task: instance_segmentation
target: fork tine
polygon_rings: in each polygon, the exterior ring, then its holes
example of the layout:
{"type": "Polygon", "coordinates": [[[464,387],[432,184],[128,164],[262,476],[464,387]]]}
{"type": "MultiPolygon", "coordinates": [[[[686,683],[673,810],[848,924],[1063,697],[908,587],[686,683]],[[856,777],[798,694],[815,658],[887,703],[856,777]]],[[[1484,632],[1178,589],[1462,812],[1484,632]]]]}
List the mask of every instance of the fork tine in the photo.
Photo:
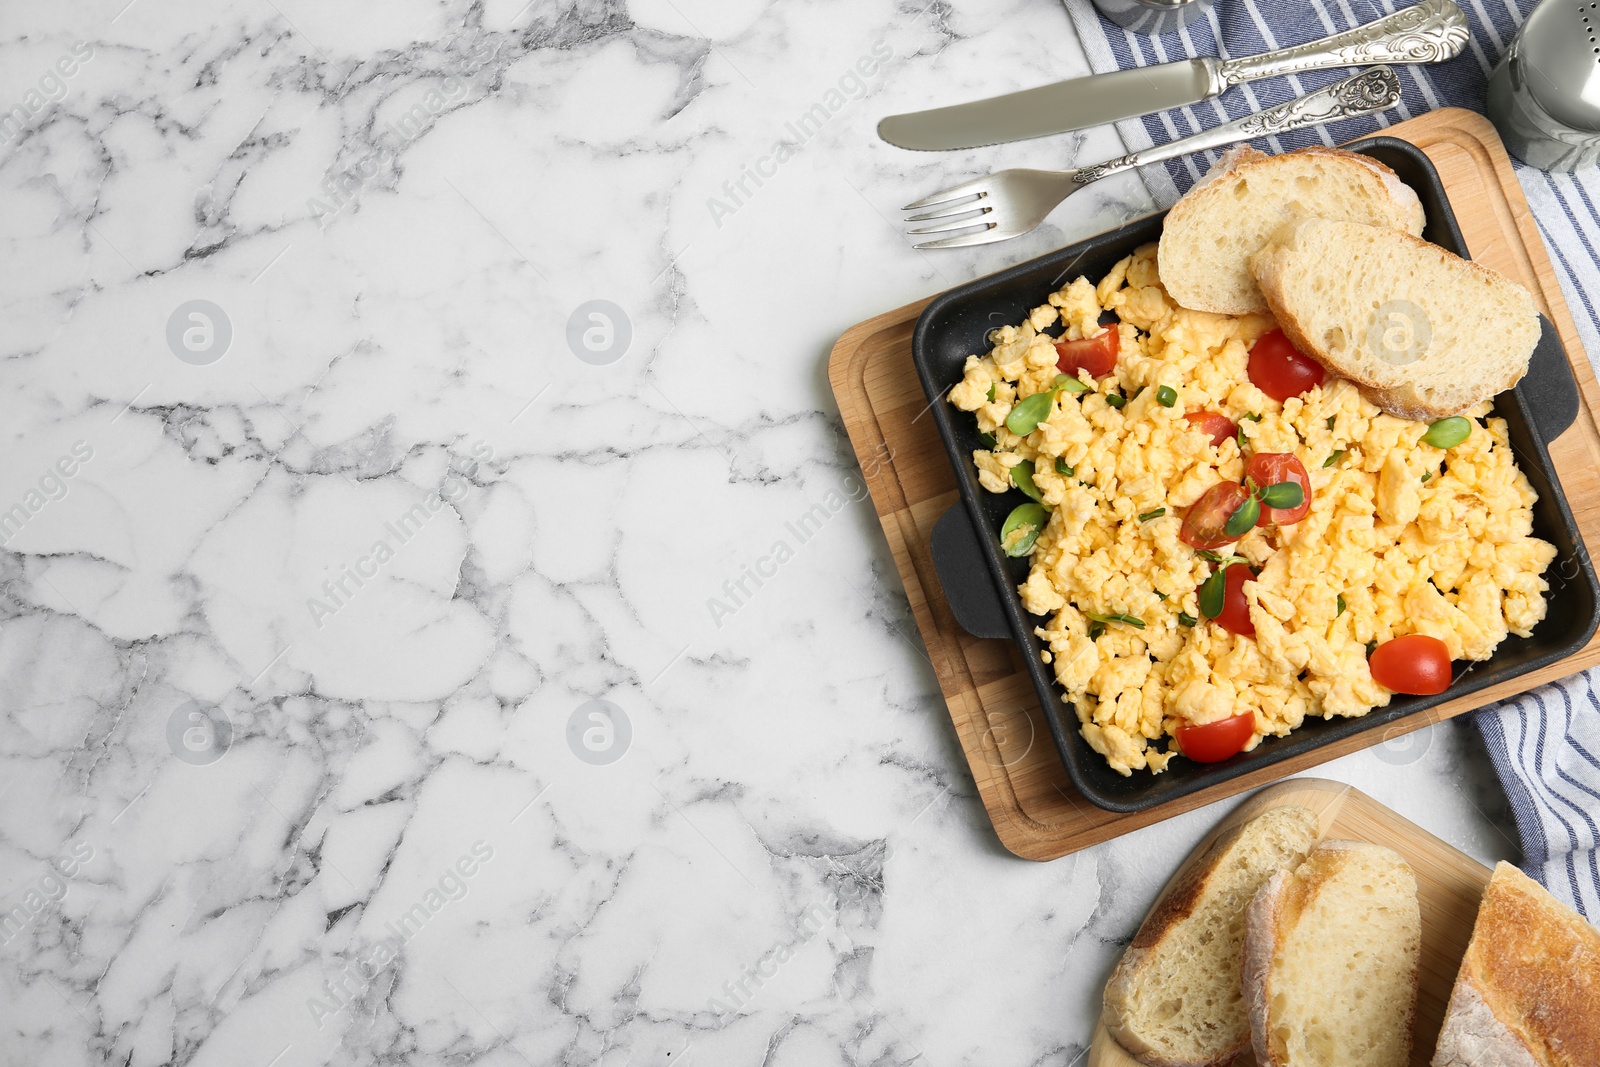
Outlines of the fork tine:
{"type": "Polygon", "coordinates": [[[976,225],[982,225],[986,231],[994,228],[999,224],[980,215],[946,222],[929,226],[910,229],[905,232],[911,235],[920,235],[941,233],[970,228],[976,225]]]}
{"type": "Polygon", "coordinates": [[[907,205],[901,210],[912,211],[932,207],[963,196],[984,195],[988,189],[988,181],[990,176],[986,175],[936,193],[907,205]]]}
{"type": "Polygon", "coordinates": [[[914,245],[918,249],[940,249],[965,247],[996,242],[1013,238],[1015,234],[996,227],[987,230],[914,245]]]}
{"type": "Polygon", "coordinates": [[[916,222],[927,221],[977,211],[987,214],[994,209],[985,203],[984,194],[980,194],[980,198],[975,200],[968,200],[958,205],[950,206],[943,206],[927,212],[910,216],[904,221],[909,222],[916,222]]]}

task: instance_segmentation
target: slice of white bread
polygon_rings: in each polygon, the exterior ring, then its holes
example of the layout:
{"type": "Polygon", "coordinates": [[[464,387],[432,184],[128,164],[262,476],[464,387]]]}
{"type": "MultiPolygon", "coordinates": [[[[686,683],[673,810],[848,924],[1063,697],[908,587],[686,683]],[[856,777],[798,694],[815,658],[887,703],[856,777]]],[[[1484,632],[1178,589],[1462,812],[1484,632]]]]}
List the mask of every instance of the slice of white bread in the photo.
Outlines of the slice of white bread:
{"type": "Polygon", "coordinates": [[[1392,850],[1365,842],[1327,841],[1318,846],[1296,870],[1277,874],[1257,893],[1248,910],[1243,969],[1244,992],[1249,1012],[1254,1053],[1260,1067],[1408,1067],[1420,952],[1420,915],[1415,875],[1403,858],[1392,850]]]}
{"type": "Polygon", "coordinates": [[[1201,1067],[1228,1062],[1249,1045],[1249,1023],[1240,988],[1245,910],[1258,889],[1275,873],[1299,864],[1317,841],[1317,815],[1303,807],[1288,806],[1271,809],[1224,834],[1175,880],[1147,917],[1107,983],[1102,1020],[1111,1036],[1125,1049],[1152,1067],[1201,1067]]]}
{"type": "Polygon", "coordinates": [[[1183,307],[1193,310],[1239,315],[1269,309],[1250,269],[1251,257],[1291,221],[1304,215],[1349,220],[1422,234],[1425,213],[1415,192],[1387,167],[1366,155],[1319,147],[1273,156],[1243,145],[1224,154],[1203,180],[1178,201],[1165,220],[1158,250],[1159,275],[1169,294],[1183,307]]]}
{"type": "Polygon", "coordinates": [[[1354,381],[1370,401],[1391,414],[1410,419],[1435,419],[1463,413],[1514,385],[1525,373],[1541,332],[1538,313],[1528,290],[1496,272],[1408,234],[1345,221],[1302,219],[1290,225],[1254,258],[1253,270],[1276,320],[1295,346],[1337,375],[1354,381]]]}
{"type": "Polygon", "coordinates": [[[1550,895],[1542,886],[1508,863],[1498,863],[1480,906],[1472,938],[1460,969],[1432,1063],[1434,1067],[1593,1067],[1600,1062],[1600,932],[1550,895]]]}

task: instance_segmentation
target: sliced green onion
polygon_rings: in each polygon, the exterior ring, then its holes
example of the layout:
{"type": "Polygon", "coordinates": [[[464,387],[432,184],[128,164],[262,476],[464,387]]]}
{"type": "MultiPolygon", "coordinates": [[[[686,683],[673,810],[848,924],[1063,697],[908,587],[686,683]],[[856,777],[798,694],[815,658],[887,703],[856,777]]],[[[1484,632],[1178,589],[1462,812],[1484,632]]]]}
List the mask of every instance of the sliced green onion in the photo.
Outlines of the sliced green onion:
{"type": "Polygon", "coordinates": [[[1178,615],[1178,621],[1180,625],[1190,627],[1197,625],[1198,620],[1184,612],[1180,611],[1178,615]]]}
{"type": "Polygon", "coordinates": [[[1259,499],[1261,503],[1270,508],[1279,509],[1291,509],[1299,507],[1305,500],[1304,490],[1298,483],[1286,481],[1267,486],[1258,492],[1259,499]]]}
{"type": "Polygon", "coordinates": [[[1378,646],[1378,642],[1374,640],[1368,642],[1366,646],[1366,652],[1368,659],[1372,656],[1378,646]]]}
{"type": "Polygon", "coordinates": [[[1034,501],[1042,503],[1042,496],[1036,485],[1033,477],[1035,468],[1033,461],[1023,460],[1010,468],[1011,479],[1016,486],[1034,501]]]}
{"type": "Polygon", "coordinates": [[[1044,391],[1027,397],[1014,406],[1006,419],[1006,427],[1019,437],[1029,435],[1050,413],[1054,395],[1053,391],[1044,391]]]}
{"type": "Polygon", "coordinates": [[[1032,550],[1037,539],[1048,519],[1048,512],[1040,503],[1028,503],[1019,506],[1010,513],[1003,524],[1000,537],[1002,547],[1008,556],[1017,557],[1025,556],[1032,550]],[[1013,540],[1012,535],[1018,531],[1023,531],[1022,536],[1013,540]]]}
{"type": "Polygon", "coordinates": [[[1238,506],[1225,525],[1224,531],[1227,536],[1237,539],[1243,536],[1256,525],[1260,515],[1260,502],[1256,495],[1252,493],[1238,506]]]}
{"type": "Polygon", "coordinates": [[[988,433],[980,433],[979,439],[986,449],[991,450],[997,448],[997,442],[994,436],[988,433]]]}
{"type": "Polygon", "coordinates": [[[1157,389],[1156,398],[1160,405],[1167,408],[1172,408],[1175,404],[1177,400],[1177,395],[1176,390],[1168,386],[1163,385],[1157,389]]]}
{"type": "Polygon", "coordinates": [[[1067,465],[1063,459],[1059,456],[1055,458],[1054,467],[1056,473],[1064,477],[1070,477],[1074,475],[1074,467],[1067,465]]]}
{"type": "Polygon", "coordinates": [[[1087,634],[1088,638],[1092,641],[1097,640],[1105,631],[1105,625],[1097,621],[1091,621],[1087,634]]]}
{"type": "Polygon", "coordinates": [[[1145,522],[1164,516],[1167,511],[1163,506],[1138,515],[1138,521],[1145,522]]]}
{"type": "Polygon", "coordinates": [[[1119,394],[1113,393],[1106,396],[1106,402],[1115,409],[1123,409],[1128,401],[1125,397],[1119,394]]]}
{"type": "Polygon", "coordinates": [[[991,383],[990,387],[988,388],[986,396],[988,402],[994,402],[996,395],[996,389],[995,384],[991,383]]]}
{"type": "Polygon", "coordinates": [[[1348,453],[1344,450],[1337,450],[1331,454],[1324,462],[1323,467],[1325,469],[1333,465],[1337,462],[1344,458],[1348,453]]]}
{"type": "Polygon", "coordinates": [[[1247,413],[1242,417],[1241,421],[1247,421],[1260,422],[1262,418],[1261,414],[1253,413],[1247,413]]]}
{"type": "Polygon", "coordinates": [[[1326,428],[1330,430],[1334,429],[1336,421],[1336,416],[1328,416],[1326,420],[1326,428]]]}
{"type": "Polygon", "coordinates": [[[1154,592],[1160,601],[1165,601],[1168,599],[1168,595],[1158,590],[1154,592]]]}
{"type": "Polygon", "coordinates": [[[1345,599],[1341,594],[1336,597],[1336,618],[1343,614],[1347,608],[1347,604],[1345,599]]]}
{"type": "Polygon", "coordinates": [[[1457,416],[1439,420],[1432,423],[1422,439],[1424,443],[1440,449],[1449,449],[1465,441],[1471,433],[1472,421],[1464,417],[1457,416]]]}
{"type": "Polygon", "coordinates": [[[1433,476],[1433,472],[1425,472],[1421,477],[1421,482],[1425,483],[1430,480],[1433,476]]]}
{"type": "Polygon", "coordinates": [[[1130,401],[1135,399],[1145,391],[1145,386],[1141,385],[1135,389],[1135,391],[1127,397],[1130,401]]]}
{"type": "Polygon", "coordinates": [[[1100,614],[1089,612],[1084,612],[1086,617],[1101,624],[1120,623],[1127,624],[1139,629],[1146,628],[1143,620],[1135,616],[1120,613],[1100,614]]]}

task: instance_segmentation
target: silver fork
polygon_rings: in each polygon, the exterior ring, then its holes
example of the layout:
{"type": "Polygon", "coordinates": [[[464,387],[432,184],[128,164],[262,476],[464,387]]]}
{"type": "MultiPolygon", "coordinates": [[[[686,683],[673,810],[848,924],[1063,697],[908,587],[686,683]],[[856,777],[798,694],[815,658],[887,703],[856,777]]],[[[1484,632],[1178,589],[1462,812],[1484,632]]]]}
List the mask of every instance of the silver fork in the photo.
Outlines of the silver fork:
{"type": "Polygon", "coordinates": [[[932,210],[906,218],[908,223],[945,219],[937,225],[908,230],[914,236],[983,227],[978,231],[915,245],[920,249],[965,247],[1011,239],[1033,230],[1068,196],[1100,178],[1183,155],[1385,110],[1399,102],[1402,90],[1396,73],[1389,66],[1378,66],[1281,105],[1181,139],[1073,171],[1009,169],[961,184],[905,206],[904,211],[932,210]]]}

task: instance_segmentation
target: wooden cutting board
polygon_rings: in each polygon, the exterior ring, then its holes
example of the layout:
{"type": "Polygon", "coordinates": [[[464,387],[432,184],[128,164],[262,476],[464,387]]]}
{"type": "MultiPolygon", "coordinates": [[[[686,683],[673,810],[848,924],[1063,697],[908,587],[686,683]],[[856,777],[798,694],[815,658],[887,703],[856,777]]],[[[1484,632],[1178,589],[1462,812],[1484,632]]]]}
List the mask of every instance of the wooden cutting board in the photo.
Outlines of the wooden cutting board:
{"type": "MultiPolygon", "coordinates": [[[[934,522],[960,498],[911,361],[910,337],[925,300],[875,317],[848,330],[835,345],[828,364],[832,388],[969,766],[997,834],[1004,846],[1023,858],[1049,860],[1261,785],[1600,663],[1600,636],[1564,662],[1417,714],[1383,731],[1370,731],[1144,812],[1118,815],[1095,807],[1077,795],[1062,765],[1018,652],[1010,641],[974,639],[958,626],[944,600],[928,545],[934,522]]],[[[1585,542],[1600,545],[1600,392],[1529,208],[1497,133],[1486,119],[1471,111],[1448,107],[1382,131],[1422,147],[1439,172],[1473,258],[1526,284],[1563,338],[1583,400],[1577,420],[1549,449],[1585,542]]]]}
{"type": "MultiPolygon", "coordinates": [[[[1425,1067],[1432,1056],[1456,974],[1472,933],[1479,902],[1492,871],[1353,787],[1324,779],[1300,778],[1265,789],[1248,799],[1218,825],[1194,850],[1179,872],[1195,862],[1219,835],[1275,806],[1300,805],[1318,814],[1320,836],[1324,839],[1362,840],[1388,847],[1403,855],[1417,877],[1422,931],[1418,997],[1411,1064],[1425,1067]]],[[[1119,1047],[1102,1025],[1097,1025],[1086,1067],[1143,1067],[1139,1062],[1119,1047]]],[[[1248,1052],[1235,1061],[1232,1067],[1252,1067],[1256,1061],[1248,1052]]]]}

